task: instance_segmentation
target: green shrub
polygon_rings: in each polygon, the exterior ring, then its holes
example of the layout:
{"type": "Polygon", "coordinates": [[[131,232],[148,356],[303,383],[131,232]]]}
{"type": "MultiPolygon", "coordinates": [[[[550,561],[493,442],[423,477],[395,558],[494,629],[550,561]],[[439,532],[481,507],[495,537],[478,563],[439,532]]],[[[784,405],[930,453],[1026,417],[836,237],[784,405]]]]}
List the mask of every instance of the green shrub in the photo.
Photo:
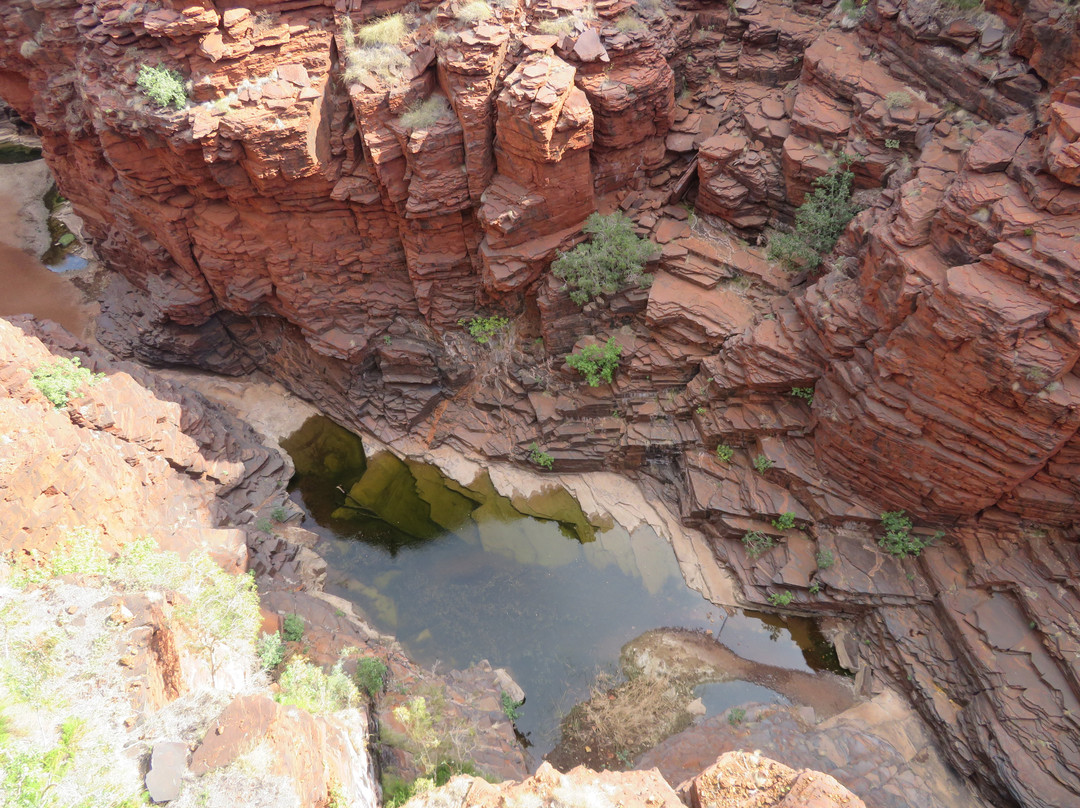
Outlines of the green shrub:
{"type": "Polygon", "coordinates": [[[40,366],[33,371],[30,382],[57,408],[66,408],[69,398],[85,384],[91,386],[105,378],[105,373],[95,373],[81,366],[79,357],[69,358],[62,357],[40,366]]]}
{"type": "Polygon", "coordinates": [[[388,671],[386,664],[379,657],[363,657],[357,665],[356,677],[360,686],[370,697],[374,698],[383,691],[388,671]]]}
{"type": "Polygon", "coordinates": [[[901,558],[920,555],[923,550],[943,537],[944,533],[940,531],[928,538],[915,535],[911,535],[912,523],[911,519],[906,516],[904,510],[893,512],[882,512],[881,517],[881,522],[885,532],[878,540],[879,546],[894,557],[901,558]]]}
{"type": "Polygon", "coordinates": [[[794,594],[790,591],[785,590],[777,593],[771,593],[768,599],[771,605],[781,607],[785,607],[791,604],[794,599],[794,594]]]}
{"type": "Polygon", "coordinates": [[[796,520],[795,514],[792,512],[785,512],[776,519],[772,520],[772,526],[778,530],[785,531],[794,528],[796,520]]]}
{"type": "Polygon", "coordinates": [[[502,691],[500,698],[501,707],[504,713],[511,722],[516,721],[520,716],[519,708],[524,704],[524,701],[515,701],[509,693],[502,691]]]}
{"type": "Polygon", "coordinates": [[[604,294],[613,294],[625,285],[633,283],[643,288],[651,284],[652,276],[644,272],[645,265],[657,255],[658,250],[655,244],[635,234],[632,221],[620,212],[605,216],[595,213],[589,216],[582,230],[593,237],[589,241],[578,245],[569,252],[561,253],[552,266],[553,274],[566,283],[571,299],[580,305],[604,294]]]}
{"type": "Polygon", "coordinates": [[[802,399],[812,404],[814,396],[814,388],[810,387],[804,388],[796,387],[792,387],[789,394],[790,396],[802,399]]]}
{"type": "Polygon", "coordinates": [[[256,651],[264,670],[271,671],[275,669],[285,660],[285,649],[280,632],[275,632],[271,634],[263,634],[257,644],[256,651]]]}
{"type": "Polygon", "coordinates": [[[776,546],[777,543],[774,537],[756,530],[754,531],[747,531],[742,538],[742,542],[746,550],[748,556],[753,559],[757,559],[769,550],[776,546]]]}
{"type": "Polygon", "coordinates": [[[758,454],[753,459],[753,464],[755,468],[760,474],[764,474],[775,465],[765,454],[758,454]]]}
{"type": "Polygon", "coordinates": [[[740,725],[745,718],[746,712],[745,708],[735,707],[730,709],[728,716],[728,723],[733,727],[740,725]]]}
{"type": "Polygon", "coordinates": [[[822,549],[817,551],[815,556],[817,565],[819,569],[826,570],[832,567],[835,562],[835,557],[833,551],[829,549],[822,549]]]}
{"type": "Polygon", "coordinates": [[[334,712],[357,704],[360,699],[359,692],[338,661],[328,674],[319,666],[302,657],[294,657],[285,668],[279,680],[280,690],[275,699],[280,703],[299,707],[313,714],[334,712]]]}
{"type": "Polygon", "coordinates": [[[548,453],[542,450],[535,441],[529,445],[529,451],[528,460],[534,464],[550,470],[553,466],[554,458],[548,453]]]}
{"type": "Polygon", "coordinates": [[[840,9],[844,14],[852,19],[856,20],[860,19],[865,13],[869,0],[841,0],[840,9]]]}
{"type": "Polygon", "coordinates": [[[488,19],[493,15],[493,11],[490,5],[483,0],[473,0],[460,7],[455,15],[457,20],[466,23],[473,23],[488,19]]]}
{"type": "Polygon", "coordinates": [[[885,139],[884,143],[885,147],[891,150],[896,150],[900,149],[900,141],[897,139],[885,139]]]}
{"type": "Polygon", "coordinates": [[[284,640],[288,642],[298,642],[302,639],[304,632],[304,621],[302,617],[296,614],[288,614],[284,618],[281,632],[284,640]]]}
{"type": "Polygon", "coordinates": [[[136,84],[152,102],[163,108],[171,106],[181,110],[188,105],[188,98],[182,75],[177,71],[166,68],[162,66],[154,67],[147,65],[141,65],[136,84]]]}
{"type": "Polygon", "coordinates": [[[614,373],[618,366],[622,351],[621,345],[612,337],[607,340],[603,347],[594,344],[585,346],[581,350],[566,357],[567,364],[573,369],[584,375],[590,387],[597,387],[603,382],[612,383],[614,373]]]}
{"type": "Polygon", "coordinates": [[[811,584],[808,590],[810,594],[815,595],[821,592],[822,587],[821,583],[815,580],[811,584]]]}
{"type": "Polygon", "coordinates": [[[768,255],[770,259],[778,261],[791,271],[816,268],[833,248],[857,210],[851,199],[854,174],[847,170],[848,159],[842,156],[829,172],[815,180],[814,188],[796,212],[794,230],[789,233],[774,233],[769,240],[768,255]]]}
{"type": "Polygon", "coordinates": [[[982,0],[940,0],[943,6],[960,11],[967,11],[980,10],[984,7],[982,0]]]}
{"type": "Polygon", "coordinates": [[[497,316],[483,317],[475,316],[468,319],[463,318],[458,321],[459,325],[465,327],[473,338],[478,344],[486,344],[499,333],[506,329],[510,323],[508,318],[497,316]]]}
{"type": "Polygon", "coordinates": [[[424,129],[430,127],[446,116],[450,108],[446,98],[436,94],[423,101],[418,103],[411,107],[398,118],[398,123],[403,127],[410,129],[424,129]]]}
{"type": "Polygon", "coordinates": [[[287,509],[283,506],[277,506],[271,511],[271,516],[274,521],[280,523],[287,521],[288,515],[287,509]]]}
{"type": "Polygon", "coordinates": [[[725,463],[729,462],[734,456],[734,449],[730,446],[726,444],[719,444],[716,449],[716,455],[718,460],[725,463]]]}

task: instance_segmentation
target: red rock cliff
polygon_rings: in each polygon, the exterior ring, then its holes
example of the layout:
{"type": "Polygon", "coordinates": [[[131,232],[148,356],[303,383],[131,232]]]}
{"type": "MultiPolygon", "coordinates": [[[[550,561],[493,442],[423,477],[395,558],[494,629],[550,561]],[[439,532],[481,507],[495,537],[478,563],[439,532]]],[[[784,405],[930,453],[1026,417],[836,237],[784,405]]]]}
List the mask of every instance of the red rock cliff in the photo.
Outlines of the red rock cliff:
{"type": "Polygon", "coordinates": [[[40,130],[51,167],[118,279],[105,301],[101,339],[148,361],[196,364],[232,373],[264,367],[346,423],[383,434],[408,431],[493,458],[523,460],[534,441],[551,453],[558,471],[618,467],[637,474],[708,536],[712,555],[736,569],[749,601],[762,605],[781,588],[795,594],[794,609],[852,619],[851,657],[906,690],[945,743],[952,762],[997,799],[1045,807],[1080,799],[1076,614],[1078,466],[1077,229],[1080,222],[1080,54],[1074,16],[1064,4],[994,0],[967,12],[932,0],[873,0],[854,9],[764,1],[596,4],[597,19],[571,1],[495,4],[480,14],[456,0],[413,10],[377,71],[356,54],[356,29],[403,4],[317,1],[132,3],[113,0],[14,1],[0,8],[0,94],[40,130]],[[596,207],[624,209],[662,248],[651,288],[626,290],[578,309],[546,268],[596,207]],[[788,276],[751,245],[765,226],[783,223],[845,152],[863,205],[819,277],[788,276]],[[899,508],[949,527],[947,540],[916,561],[887,558],[874,542],[880,511],[899,508]],[[594,390],[576,385],[561,356],[585,338],[614,336],[624,351],[615,384],[594,390]],[[134,85],[141,64],[175,67],[191,81],[191,103],[180,112],[157,109],[134,85]],[[480,310],[515,315],[514,338],[487,352],[454,327],[480,310]],[[751,560],[737,539],[787,512],[800,524],[773,553],[751,560]],[[696,182],[696,214],[675,205],[696,182]],[[818,569],[814,553],[828,550],[836,565],[818,569]],[[813,387],[812,404],[789,394],[813,387]]]}

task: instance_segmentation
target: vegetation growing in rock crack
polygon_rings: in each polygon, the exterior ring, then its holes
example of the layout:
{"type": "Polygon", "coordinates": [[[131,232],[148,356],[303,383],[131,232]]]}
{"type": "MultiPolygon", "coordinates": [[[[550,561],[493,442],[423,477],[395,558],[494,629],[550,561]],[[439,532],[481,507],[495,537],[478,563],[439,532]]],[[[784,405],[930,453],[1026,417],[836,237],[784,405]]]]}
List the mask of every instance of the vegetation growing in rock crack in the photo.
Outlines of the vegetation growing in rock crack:
{"type": "Polygon", "coordinates": [[[566,360],[568,365],[583,375],[590,387],[596,387],[603,383],[611,383],[621,357],[622,351],[621,346],[612,336],[602,347],[596,344],[584,346],[580,351],[567,355],[566,360]]]}
{"type": "Polygon", "coordinates": [[[736,707],[729,709],[728,720],[729,725],[734,727],[739,725],[744,721],[746,714],[745,708],[736,707]]]}
{"type": "Polygon", "coordinates": [[[494,315],[487,317],[476,316],[467,319],[463,318],[458,321],[458,325],[464,327],[478,344],[487,344],[497,335],[506,329],[510,323],[509,318],[494,315]]]}
{"type": "Polygon", "coordinates": [[[774,462],[765,455],[763,454],[758,454],[753,459],[753,464],[758,473],[764,474],[774,466],[774,462]]]}
{"type": "Polygon", "coordinates": [[[384,690],[388,666],[379,657],[364,657],[357,662],[356,679],[362,689],[366,692],[368,696],[374,698],[384,690]]]}
{"type": "Polygon", "coordinates": [[[105,378],[105,373],[94,373],[87,368],[82,367],[79,357],[69,358],[62,357],[40,366],[33,371],[30,382],[57,408],[65,408],[71,396],[84,385],[91,386],[105,378]]]}
{"type": "Polygon", "coordinates": [[[162,66],[154,67],[147,65],[142,65],[136,81],[137,85],[149,99],[159,106],[165,108],[172,106],[177,109],[182,109],[188,105],[188,97],[183,77],[178,71],[169,69],[162,66]]]}
{"type": "Polygon", "coordinates": [[[796,519],[794,512],[785,512],[771,522],[775,529],[785,531],[794,528],[796,519]]]}
{"type": "Polygon", "coordinates": [[[449,103],[444,96],[436,94],[412,106],[398,118],[398,122],[402,127],[410,129],[424,129],[430,127],[446,116],[450,109],[449,103]]]}
{"type": "Polygon", "coordinates": [[[719,461],[725,463],[729,462],[734,457],[734,449],[730,446],[726,444],[719,444],[716,449],[716,456],[719,461]]]}
{"type": "Polygon", "coordinates": [[[808,403],[812,404],[814,396],[814,387],[792,387],[789,393],[790,396],[804,400],[808,403]]]}
{"type": "Polygon", "coordinates": [[[501,691],[500,700],[501,707],[504,713],[511,722],[515,721],[520,717],[519,709],[524,703],[524,701],[516,701],[507,691],[501,691]]]}
{"type": "Polygon", "coordinates": [[[831,568],[835,562],[835,557],[833,551],[830,549],[821,549],[816,552],[815,557],[818,568],[824,570],[831,568]]]}
{"type": "Polygon", "coordinates": [[[790,591],[785,590],[777,593],[770,593],[768,600],[771,605],[781,607],[785,607],[791,604],[794,599],[794,594],[790,591]]]}
{"type": "Polygon", "coordinates": [[[633,222],[621,212],[605,215],[595,213],[589,216],[582,229],[593,238],[570,251],[561,253],[551,267],[555,276],[564,281],[572,300],[581,305],[604,294],[613,294],[630,283],[645,288],[652,282],[652,276],[644,272],[644,266],[658,254],[658,246],[634,233],[633,222]]]}
{"type": "Polygon", "coordinates": [[[550,470],[553,466],[554,460],[553,456],[542,450],[536,442],[532,442],[529,447],[528,460],[534,464],[550,470]]]}
{"type": "Polygon", "coordinates": [[[342,27],[342,35],[345,42],[345,55],[346,67],[344,78],[347,83],[353,83],[368,77],[374,77],[383,82],[392,84],[403,79],[411,62],[401,46],[408,34],[405,17],[400,13],[386,16],[355,30],[351,19],[345,18],[342,27]]]}
{"type": "Polygon", "coordinates": [[[925,537],[911,534],[912,522],[910,518],[906,516],[904,510],[892,512],[882,512],[881,517],[881,523],[885,532],[878,540],[879,546],[887,552],[897,558],[904,558],[908,556],[919,556],[924,549],[944,537],[944,531],[939,531],[930,537],[925,537]]]}
{"type": "Polygon", "coordinates": [[[787,270],[815,269],[831,251],[858,209],[851,199],[854,174],[847,169],[850,160],[842,154],[836,164],[824,175],[815,180],[814,189],[797,210],[793,231],[788,233],[773,233],[769,240],[768,255],[771,260],[779,261],[787,270]]]}
{"type": "Polygon", "coordinates": [[[742,539],[743,544],[748,556],[753,559],[757,559],[769,550],[776,546],[776,538],[760,531],[753,530],[745,533],[742,539]]]}

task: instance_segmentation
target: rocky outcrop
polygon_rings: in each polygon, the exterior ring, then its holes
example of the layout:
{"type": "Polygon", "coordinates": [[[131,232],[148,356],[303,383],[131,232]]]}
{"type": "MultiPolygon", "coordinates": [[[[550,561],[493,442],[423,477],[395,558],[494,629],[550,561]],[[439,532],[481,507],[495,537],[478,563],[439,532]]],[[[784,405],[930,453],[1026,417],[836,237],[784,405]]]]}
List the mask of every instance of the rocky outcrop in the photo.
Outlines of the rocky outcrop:
{"type": "MultiPolygon", "coordinates": [[[[505,806],[512,808],[540,803],[561,806],[645,808],[677,808],[683,803],[657,770],[622,772],[595,772],[581,766],[563,775],[544,763],[533,776],[521,782],[493,785],[477,778],[457,777],[444,786],[414,798],[407,804],[413,808],[480,808],[484,806],[505,806]]],[[[689,789],[690,805],[700,808],[861,808],[864,803],[830,776],[807,770],[796,771],[756,754],[727,753],[697,777],[689,789]]]]}
{"type": "Polygon", "coordinates": [[[996,798],[1038,807],[1073,803],[1080,791],[1075,751],[1074,586],[1076,575],[1076,294],[1078,47],[1071,13],[1052,4],[993,1],[976,13],[925,0],[875,1],[852,11],[751,0],[661,8],[600,3],[596,21],[573,2],[503,5],[481,20],[465,20],[453,2],[407,22],[396,81],[369,76],[340,81],[348,62],[345,17],[359,25],[399,3],[354,11],[313,1],[268,5],[254,17],[202,3],[151,11],[65,0],[36,11],[22,0],[0,9],[0,93],[40,130],[49,161],[102,255],[122,276],[104,300],[103,340],[147,361],[196,364],[233,373],[261,366],[350,426],[385,436],[409,433],[495,459],[524,461],[533,442],[553,457],[556,471],[608,468],[630,472],[707,535],[715,560],[733,567],[749,602],[765,608],[785,590],[800,613],[845,615],[854,627],[841,646],[867,692],[884,676],[906,691],[937,733],[954,764],[996,798]],[[577,308],[546,267],[593,209],[622,210],[662,247],[651,289],[629,289],[577,308]],[[758,249],[762,227],[787,224],[818,178],[841,163],[851,168],[862,208],[819,275],[787,276],[758,249]],[[901,509],[946,531],[920,559],[893,560],[876,544],[881,511],[901,509]],[[139,63],[161,61],[192,78],[192,105],[176,113],[152,107],[133,86],[139,63]],[[574,346],[614,336],[623,356],[613,384],[585,390],[562,360],[574,346]],[[489,347],[473,344],[452,325],[484,307],[515,316],[514,328],[489,347]],[[776,536],[779,547],[751,560],[738,540],[749,530],[776,536]],[[424,125],[407,126],[420,101],[445,98],[448,110],[424,125]],[[791,512],[798,527],[780,533],[770,521],[791,512]],[[696,183],[696,212],[678,205],[696,183]]]}
{"type": "MultiPolygon", "coordinates": [[[[5,737],[4,750],[25,774],[48,764],[50,795],[64,805],[87,799],[142,799],[146,788],[154,801],[194,804],[227,805],[238,796],[277,805],[323,805],[335,794],[357,806],[376,806],[379,794],[368,739],[367,705],[319,716],[270,700],[252,640],[259,616],[248,577],[247,525],[278,503],[290,468],[280,452],[265,447],[252,429],[185,387],[84,344],[53,324],[20,317],[0,321],[0,407],[5,425],[0,517],[6,529],[0,547],[0,596],[9,615],[1,663],[26,681],[11,690],[5,680],[4,718],[19,740],[5,737]],[[71,356],[99,375],[75,387],[62,407],[49,401],[32,374],[71,356]],[[239,709],[255,732],[240,739],[230,720],[239,709]],[[245,768],[244,755],[258,755],[264,769],[245,768]],[[42,756],[64,756],[65,766],[40,763],[42,756]]],[[[12,798],[37,799],[22,782],[12,782],[12,798]]]]}

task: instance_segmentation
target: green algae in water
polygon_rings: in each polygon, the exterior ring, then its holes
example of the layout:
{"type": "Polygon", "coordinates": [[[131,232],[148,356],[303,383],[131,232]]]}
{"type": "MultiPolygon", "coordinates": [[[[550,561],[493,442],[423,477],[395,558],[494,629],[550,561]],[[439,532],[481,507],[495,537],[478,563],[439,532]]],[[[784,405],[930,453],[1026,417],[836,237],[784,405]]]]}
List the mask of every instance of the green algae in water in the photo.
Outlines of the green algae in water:
{"type": "Polygon", "coordinates": [[[2,144],[0,147],[0,164],[13,164],[37,161],[42,158],[42,150],[39,148],[26,146],[19,144],[2,144]]]}
{"type": "Polygon", "coordinates": [[[511,500],[498,494],[485,472],[466,486],[446,478],[433,466],[380,453],[364,460],[360,439],[319,416],[281,444],[293,454],[298,473],[290,486],[291,496],[308,511],[304,526],[321,536],[316,550],[328,560],[327,591],[351,600],[380,629],[394,633],[412,657],[424,665],[463,667],[487,658],[495,667],[507,667],[528,697],[516,725],[539,755],[548,752],[559,738],[559,718],[588,696],[598,670],[617,667],[623,645],[649,629],[667,626],[722,632],[724,645],[748,659],[800,670],[812,669],[789,632],[738,613],[728,615],[686,586],[669,543],[646,526],[630,532],[617,525],[593,526],[569,492],[553,486],[538,496],[511,500]]]}

